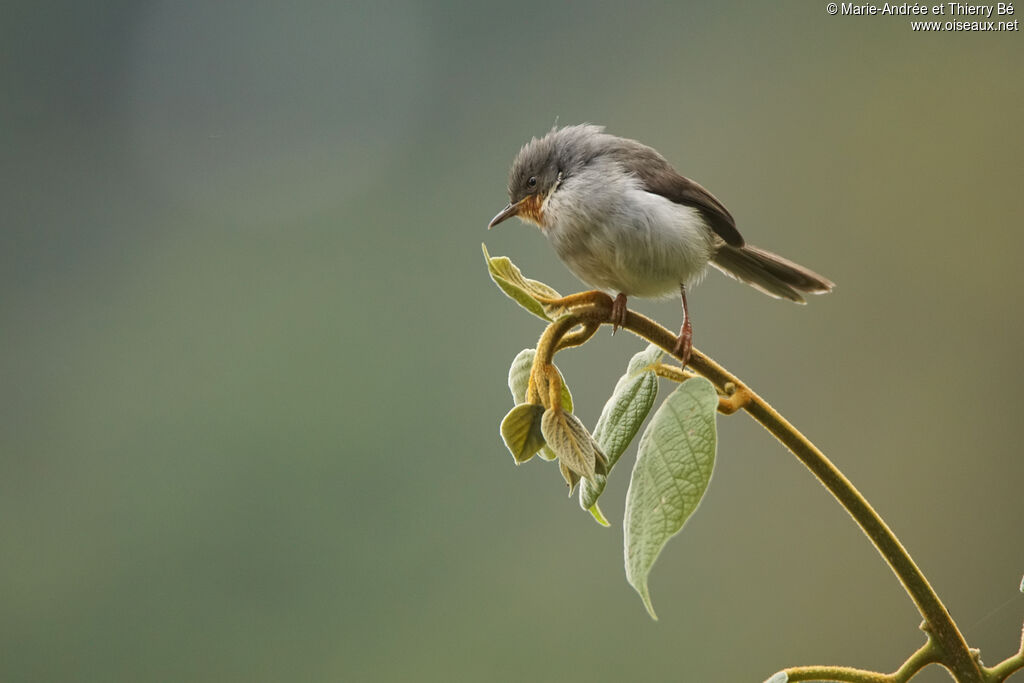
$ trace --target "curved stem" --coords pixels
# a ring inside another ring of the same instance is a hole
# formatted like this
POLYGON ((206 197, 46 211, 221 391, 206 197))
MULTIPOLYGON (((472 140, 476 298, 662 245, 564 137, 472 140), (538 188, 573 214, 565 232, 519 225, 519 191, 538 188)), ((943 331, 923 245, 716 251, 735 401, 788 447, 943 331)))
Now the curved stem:
POLYGON ((936 644, 935 640, 929 637, 925 644, 906 660, 906 662, 895 672, 889 677, 895 683, 901 683, 908 681, 922 669, 931 664, 936 663, 940 663, 942 654, 936 644))
POLYGON ((1020 670, 1024 669, 1024 629, 1022 629, 1021 642, 1020 648, 1017 653, 991 668, 986 668, 985 672, 988 681, 995 683, 1000 683, 1008 678, 1014 673, 1020 670))
POLYGON ((834 681, 844 683, 890 683, 890 678, 885 674, 847 667, 831 666, 803 666, 786 669, 787 683, 802 681, 834 681))
POLYGON ((985 670, 988 676, 988 680, 995 682, 1001 682, 1006 680, 1012 674, 1024 668, 1024 654, 1018 654, 1012 657, 991 668, 985 670))
POLYGON ((672 365, 660 363, 651 366, 657 376, 669 379, 675 382, 680 383, 696 375, 688 370, 672 365))
MULTIPOLYGON (((819 449, 762 398, 715 361, 694 348, 689 360, 689 367, 705 377, 722 390, 730 383, 734 385, 733 395, 740 393, 745 402, 734 407, 744 409, 794 454, 833 495, 854 519, 889 565, 926 621, 926 629, 942 653, 941 661, 961 683, 980 683, 985 680, 979 664, 947 610, 901 542, 859 491, 819 449)), ((575 325, 588 322, 608 323, 611 311, 602 301, 574 308, 570 313, 551 324, 545 332, 538 347, 535 363, 550 363, 559 339, 575 325)), ((628 311, 622 327, 671 353, 676 343, 676 336, 661 325, 633 311, 628 311)), ((846 680, 874 680, 870 679, 841 679, 846 680)))
POLYGON ((835 681, 853 683, 905 683, 930 664, 939 662, 940 654, 934 640, 930 638, 925 644, 911 655, 897 671, 891 674, 886 674, 847 667, 813 666, 793 667, 785 670, 789 681, 835 681))
POLYGON ((583 344, 591 338, 600 327, 600 323, 588 322, 582 326, 580 330, 567 333, 559 340, 556 351, 561 351, 567 348, 578 346, 583 344))

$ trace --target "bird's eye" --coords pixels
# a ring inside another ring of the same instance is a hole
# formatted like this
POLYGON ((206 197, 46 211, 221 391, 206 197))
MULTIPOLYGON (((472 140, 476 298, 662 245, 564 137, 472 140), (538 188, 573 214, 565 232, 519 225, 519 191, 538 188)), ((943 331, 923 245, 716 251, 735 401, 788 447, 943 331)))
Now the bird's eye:
POLYGON ((528 186, 531 187, 535 187, 537 183, 537 179, 535 176, 531 176, 528 180, 528 186))

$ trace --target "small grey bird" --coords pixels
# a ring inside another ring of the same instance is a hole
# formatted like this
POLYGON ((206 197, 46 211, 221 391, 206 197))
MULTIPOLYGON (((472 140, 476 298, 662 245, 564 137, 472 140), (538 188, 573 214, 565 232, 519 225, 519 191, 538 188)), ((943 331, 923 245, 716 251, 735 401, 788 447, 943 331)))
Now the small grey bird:
POLYGON ((805 304, 803 294, 828 293, 835 284, 816 273, 771 252, 746 244, 728 210, 704 187, 676 172, 661 154, 638 141, 606 134, 603 127, 585 124, 553 129, 541 138, 534 138, 518 152, 511 169, 508 190, 511 202, 490 221, 488 229, 515 215, 537 225, 550 241, 562 262, 582 281, 592 287, 616 294, 611 317, 616 328, 625 321, 627 297, 660 298, 681 292, 684 321, 674 351, 686 364, 692 344, 692 328, 687 308, 686 291, 703 277, 707 264, 774 297, 805 304))

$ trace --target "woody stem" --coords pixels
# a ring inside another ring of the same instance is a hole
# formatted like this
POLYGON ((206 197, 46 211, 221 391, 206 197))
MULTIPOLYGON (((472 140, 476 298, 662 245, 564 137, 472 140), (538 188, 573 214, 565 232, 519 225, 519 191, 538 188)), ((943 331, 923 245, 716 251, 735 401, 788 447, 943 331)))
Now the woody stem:
MULTIPOLYGON (((859 491, 815 445, 756 393, 714 360, 694 348, 689 359, 688 367, 708 379, 721 391, 737 398, 733 409, 743 409, 793 453, 832 494, 854 519, 892 569, 925 620, 925 628, 941 651, 941 661, 961 683, 980 683, 985 680, 978 661, 970 652, 964 638, 946 608, 908 552, 889 527, 859 491)), ((577 307, 550 325, 541 338, 535 359, 534 376, 540 376, 540 367, 551 362, 560 340, 574 325, 591 323, 611 323, 611 308, 605 301, 577 307)), ((657 323, 633 311, 628 311, 621 326, 672 354, 677 337, 657 323)))

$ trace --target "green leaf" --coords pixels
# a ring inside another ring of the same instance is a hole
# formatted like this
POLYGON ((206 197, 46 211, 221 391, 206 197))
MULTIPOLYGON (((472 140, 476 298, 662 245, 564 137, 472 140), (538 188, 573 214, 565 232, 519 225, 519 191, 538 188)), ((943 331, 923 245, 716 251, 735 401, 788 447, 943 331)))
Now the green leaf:
POLYGON ((528 311, 546 321, 551 321, 566 309, 560 307, 546 305, 540 300, 562 298, 558 292, 544 283, 524 277, 519 269, 506 257, 490 257, 485 245, 481 245, 491 278, 505 294, 518 303, 528 311))
POLYGON ((610 524, 604 516, 597 503, 596 503, 588 509, 588 510, 597 522, 601 525, 605 527, 610 527, 610 524))
MULTIPOLYGON (((508 384, 514 401, 517 405, 526 402, 526 396, 531 370, 536 353, 534 349, 525 349, 515 356, 509 371, 508 384)), ((568 412, 573 412, 573 401, 571 393, 559 370, 559 376, 562 381, 562 408, 568 412)))
POLYGON ((508 379, 508 385, 512 395, 515 404, 520 404, 526 402, 526 395, 530 377, 533 362, 536 353, 535 349, 529 348, 523 350, 517 354, 513 361, 509 370, 508 379))
POLYGON ((650 569, 668 540, 679 531, 698 506, 712 476, 717 440, 715 423, 718 399, 714 386, 705 378, 691 378, 680 385, 659 407, 641 438, 627 496, 624 524, 625 538, 625 560, 627 579, 639 594, 652 618, 657 619, 651 602, 647 581, 650 569))
MULTIPOLYGON (((595 427, 594 438, 608 459, 609 469, 614 465, 633 439, 649 413, 657 395, 658 385, 657 375, 650 367, 658 362, 663 354, 660 348, 652 344, 646 349, 634 355, 628 363, 626 372, 618 381, 611 397, 606 403, 595 427)), ((585 481, 580 488, 580 506, 587 511, 593 506, 605 488, 605 480, 599 477, 595 482, 585 481)))
MULTIPOLYGON (((550 407, 544 412, 541 422, 541 430, 547 443, 559 458, 560 464, 584 478, 593 480, 599 469, 605 469, 606 458, 580 420, 573 414, 550 407)), ((570 487, 575 482, 569 481, 570 487)))
POLYGON ((501 435, 506 445, 518 464, 528 461, 544 446, 545 441, 541 428, 542 417, 545 413, 542 405, 523 403, 513 408, 502 420, 500 428, 501 435))

